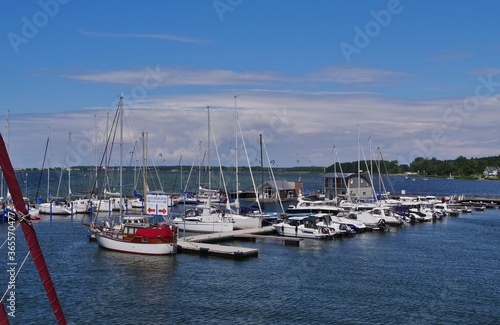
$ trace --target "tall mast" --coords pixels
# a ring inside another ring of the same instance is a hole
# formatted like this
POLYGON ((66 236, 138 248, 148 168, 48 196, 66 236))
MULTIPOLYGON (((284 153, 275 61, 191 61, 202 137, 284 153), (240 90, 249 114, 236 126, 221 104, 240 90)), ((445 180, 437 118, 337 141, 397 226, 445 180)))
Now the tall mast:
MULTIPOLYGON (((259 134, 260 153, 260 162, 261 164, 260 169, 261 175, 260 179, 261 187, 261 196, 262 200, 264 199, 264 195, 263 186, 264 185, 263 180, 263 161, 262 144, 263 144, 262 139, 262 134, 259 134)), ((279 189, 276 189, 276 191, 279 191, 279 189)))
POLYGON ((143 194, 144 212, 147 214, 146 200, 147 196, 146 174, 146 164, 145 160, 146 155, 145 153, 146 149, 145 144, 145 133, 143 130, 141 134, 142 148, 142 165, 143 185, 143 194))
POLYGON ((119 165, 120 163, 119 170, 119 185, 120 191, 119 189, 120 196, 119 205, 120 217, 122 216, 123 210, 123 156, 123 93, 120 97, 119 106, 120 130, 120 152, 119 165))
MULTIPOLYGON (((70 167, 68 163, 68 200, 72 199, 71 198, 71 165, 70 167)), ((71 147, 71 132, 69 132, 68 138, 68 145, 70 149, 71 147)), ((71 159, 68 160, 71 161, 71 159)))
POLYGON ((48 151, 47 158, 47 181, 47 202, 51 201, 50 200, 50 142, 49 144, 50 138, 50 133, 51 129, 49 126, 48 130, 47 153, 48 151))
POLYGON ((235 121, 236 119, 235 128, 236 126, 235 135, 235 170, 236 176, 235 174, 236 182, 236 197, 235 201, 236 213, 238 214, 240 213, 239 194, 239 182, 238 155, 238 127, 239 119, 238 121, 237 103, 237 99, 238 95, 234 95, 235 107, 235 121))
POLYGON ((336 147, 334 144, 333 148, 333 152, 334 158, 333 156, 334 168, 334 188, 335 198, 336 200, 338 195, 337 188, 337 179, 336 164, 335 153, 336 155, 336 147))
POLYGON ((96 189, 98 185, 98 164, 99 166, 98 159, 98 149, 97 142, 98 144, 97 133, 98 128, 97 125, 97 117, 95 113, 94 115, 94 147, 95 153, 94 151, 95 157, 95 182, 94 180, 95 185, 93 189, 92 190, 91 194, 93 194, 94 189, 96 189))
POLYGON ((211 204, 211 175, 210 156, 210 145, 211 147, 210 138, 210 130, 211 126, 210 113, 210 106, 207 106, 208 118, 208 129, 207 148, 207 152, 208 180, 208 186, 209 190, 208 195, 208 207, 210 210, 211 204))
POLYGON ((360 187, 360 141, 359 128, 359 124, 357 124, 357 133, 358 151, 357 172, 357 186, 356 195, 357 199, 359 197, 360 187))

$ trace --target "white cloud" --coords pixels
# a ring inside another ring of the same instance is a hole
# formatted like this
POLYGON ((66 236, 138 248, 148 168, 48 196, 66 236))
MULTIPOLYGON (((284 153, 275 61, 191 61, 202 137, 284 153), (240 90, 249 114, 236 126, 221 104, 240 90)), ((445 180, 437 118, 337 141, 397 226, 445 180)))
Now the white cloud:
MULTIPOLYGON (((465 99, 458 98, 421 101, 411 100, 397 100, 374 94, 282 92, 252 90, 239 92, 238 103, 239 120, 252 161, 258 158, 258 136, 262 133, 270 156, 280 166, 296 166, 297 156, 302 164, 321 165, 332 163, 331 151, 335 144, 341 161, 352 161, 357 159, 357 127, 359 123, 360 139, 365 155, 369 156, 368 140, 371 136, 373 148, 380 147, 385 159, 406 163, 418 156, 451 159, 461 155, 468 157, 498 155, 498 148, 487 141, 497 138, 499 127, 491 118, 492 111, 496 106, 499 97, 486 99, 469 117, 463 112, 452 112, 449 117, 446 112, 465 99)), ((126 102, 125 152, 130 153, 142 130, 149 133, 149 143, 152 159, 157 160, 160 153, 165 164, 176 165, 182 155, 184 164, 192 164, 200 141, 205 151, 207 140, 207 120, 206 105, 212 105, 211 114, 215 138, 224 165, 234 165, 233 150, 235 140, 234 91, 160 96, 149 96, 143 100, 126 102)), ((96 159, 95 146, 95 125, 97 120, 99 133, 103 133, 111 122, 114 112, 109 109, 96 108, 84 111, 20 116, 11 115, 11 142, 15 167, 41 167, 48 127, 51 127, 51 158, 52 166, 60 165, 65 159, 66 152, 71 151, 73 164, 95 165, 96 159), (67 147, 68 132, 72 132, 73 149, 67 147)), ((246 165, 246 158, 241 156, 241 165, 246 165)), ((212 163, 216 165, 216 158, 213 152, 212 163)), ((131 159, 128 154, 124 161, 131 159)))
POLYGON ((146 84, 155 86, 194 85, 267 85, 288 82, 333 82, 341 84, 368 83, 385 83, 407 75, 399 72, 378 69, 343 66, 329 66, 312 73, 298 76, 285 75, 276 71, 269 70, 257 71, 238 71, 222 69, 182 68, 156 65, 155 67, 138 68, 77 74, 66 74, 65 77, 88 82, 134 85, 142 85, 146 84))
POLYGON ((155 86, 192 85, 241 85, 264 84, 271 82, 287 80, 288 78, 272 71, 262 71, 258 72, 248 71, 239 72, 230 70, 220 69, 200 69, 178 68, 162 67, 158 65, 153 68, 150 67, 138 69, 133 69, 66 75, 66 77, 83 81, 91 82, 121 84, 132 85, 141 85, 146 84, 155 86))
POLYGON ((317 72, 312 73, 308 76, 312 80, 325 81, 329 81, 348 84, 357 83, 364 83, 385 82, 386 80, 406 76, 406 74, 399 72, 380 69, 358 67, 356 66, 328 66, 317 72))
POLYGON ((151 34, 129 33, 111 33, 95 32, 91 32, 80 30, 76 30, 81 34, 86 36, 97 37, 122 38, 146 38, 164 40, 179 42, 186 43, 195 43, 199 44, 211 42, 209 40, 205 40, 186 37, 174 35, 166 34, 151 34))

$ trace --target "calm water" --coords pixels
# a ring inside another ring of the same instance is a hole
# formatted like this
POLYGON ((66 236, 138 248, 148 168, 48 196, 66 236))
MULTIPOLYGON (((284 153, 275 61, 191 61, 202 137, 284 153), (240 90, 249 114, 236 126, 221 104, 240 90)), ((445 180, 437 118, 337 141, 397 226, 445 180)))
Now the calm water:
MULTIPOLYGON (((186 254, 158 257, 138 256, 107 251, 87 241, 87 227, 81 226, 81 218, 55 217, 51 222, 47 216, 34 224, 67 320, 71 324, 330 324, 500 324, 500 293, 497 286, 500 278, 500 209, 487 209, 481 212, 446 218, 442 221, 390 229, 389 233, 366 233, 349 238, 326 241, 304 240, 299 247, 283 245, 279 242, 268 239, 255 242, 236 241, 229 244, 259 248, 259 257, 237 260, 212 256, 204 257, 186 254)), ((16 284, 16 317, 10 319, 11 324, 52 324, 54 318, 33 263, 29 257, 18 277, 16 284)), ((17 233, 16 258, 20 265, 27 249, 20 228, 17 233)), ((467 189, 480 184, 474 191, 479 192, 486 182, 468 182, 467 189)), ((0 263, 7 269, 5 246, 0 255, 0 263)), ((1 238, 6 239, 8 225, 0 224, 1 238)), ((0 283, 7 283, 7 272, 0 272, 0 283)))

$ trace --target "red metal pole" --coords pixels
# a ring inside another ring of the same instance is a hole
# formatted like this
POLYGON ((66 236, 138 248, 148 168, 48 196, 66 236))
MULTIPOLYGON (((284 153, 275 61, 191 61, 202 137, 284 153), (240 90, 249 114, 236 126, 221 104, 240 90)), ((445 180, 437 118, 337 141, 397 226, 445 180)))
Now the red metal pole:
POLYGON ((0 303, 0 325, 9 325, 9 320, 4 307, 3 303, 0 303))
MULTIPOLYGON (((54 313, 57 323, 61 325, 65 325, 67 324, 52 281, 39 243, 34 229, 31 223, 22 217, 20 222, 29 250, 34 262, 54 313)), ((30 215, 26 209, 24 200, 7 151, 3 138, 0 133, 0 164, 6 182, 13 201, 16 211, 24 216, 30 215)), ((0 320, 2 315, 0 309, 0 320)))

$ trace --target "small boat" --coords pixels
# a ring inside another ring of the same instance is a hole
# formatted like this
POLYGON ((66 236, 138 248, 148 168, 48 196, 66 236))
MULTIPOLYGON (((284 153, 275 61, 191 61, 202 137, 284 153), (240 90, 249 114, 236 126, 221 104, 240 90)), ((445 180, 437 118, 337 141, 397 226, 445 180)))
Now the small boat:
POLYGON ((472 209, 471 208, 467 206, 463 206, 461 210, 462 213, 472 213, 472 209))
POLYGON ((51 200, 48 202, 42 203, 38 205, 39 213, 43 214, 64 215, 71 215, 71 209, 68 203, 64 200, 51 200))
POLYGON ((121 223, 111 227, 108 221, 104 221, 102 226, 98 227, 94 224, 90 224, 90 230, 101 247, 112 250, 131 253, 150 255, 168 255, 175 254, 177 250, 177 231, 175 226, 170 226, 164 221, 160 222, 152 221, 153 216, 124 216, 121 223))
POLYGON ((308 216, 296 216, 290 217, 279 223, 274 224, 274 228, 278 234, 282 236, 293 237, 307 238, 318 239, 323 239, 332 238, 334 235, 327 225, 325 225, 325 218, 321 215, 312 215, 308 216))
POLYGON ((322 218, 325 220, 317 222, 316 226, 324 226, 328 227, 331 233, 335 237, 341 237, 350 236, 356 233, 356 231, 352 229, 349 225, 343 222, 339 221, 338 217, 327 215, 329 214, 316 214, 315 217, 322 218))
POLYGON ((401 217, 401 216, 394 212, 392 208, 384 207, 377 207, 367 212, 373 215, 377 221, 377 222, 382 219, 384 220, 386 224, 393 226, 400 226, 404 223, 401 217))
POLYGON ((71 200, 70 203, 70 208, 73 213, 88 213, 89 211, 90 203, 90 199, 80 198, 76 198, 78 199, 71 200))
POLYGON ((193 232, 213 233, 224 232, 229 232, 234 230, 234 224, 231 220, 227 218, 221 213, 208 208, 207 206, 200 206, 195 209, 186 210, 185 215, 177 217, 173 219, 174 224, 181 230, 193 232))

